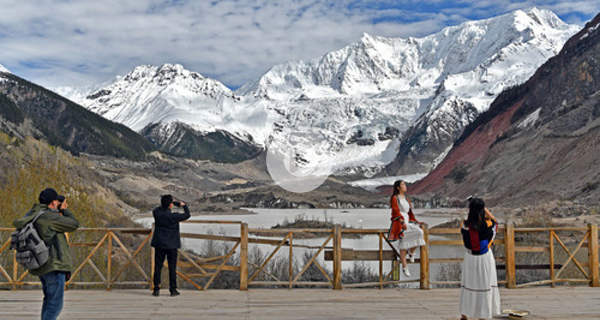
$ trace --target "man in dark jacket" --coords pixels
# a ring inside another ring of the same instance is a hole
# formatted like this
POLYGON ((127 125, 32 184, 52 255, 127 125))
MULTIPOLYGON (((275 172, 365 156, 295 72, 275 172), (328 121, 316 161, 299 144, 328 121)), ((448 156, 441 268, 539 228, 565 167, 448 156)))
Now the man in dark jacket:
POLYGON ((43 320, 53 320, 58 318, 63 306, 64 291, 65 283, 72 270, 72 261, 65 233, 75 231, 79 226, 79 222, 68 209, 67 201, 63 197, 58 195, 54 189, 49 188, 42 191, 39 196, 39 204, 35 204, 31 210, 25 216, 14 221, 13 224, 16 228, 22 228, 28 223, 32 221, 39 211, 44 211, 36 221, 34 225, 40 237, 49 246, 49 260, 43 265, 37 269, 29 270, 30 274, 38 276, 41 282, 44 295, 41 318, 43 320), (59 199, 63 199, 62 204, 59 199))
POLYGON ((153 215, 155 222, 155 227, 153 237, 151 244, 155 249, 155 263, 153 296, 159 296, 161 280, 161 271, 164 263, 165 257, 167 257, 169 273, 169 288, 171 296, 176 296, 180 294, 177 290, 176 268, 178 256, 178 249, 181 247, 179 222, 184 221, 190 218, 190 213, 186 204, 182 202, 173 202, 173 197, 170 195, 165 195, 161 197, 161 205, 153 210, 153 215), (174 205, 184 208, 184 213, 172 213, 171 210, 174 205))

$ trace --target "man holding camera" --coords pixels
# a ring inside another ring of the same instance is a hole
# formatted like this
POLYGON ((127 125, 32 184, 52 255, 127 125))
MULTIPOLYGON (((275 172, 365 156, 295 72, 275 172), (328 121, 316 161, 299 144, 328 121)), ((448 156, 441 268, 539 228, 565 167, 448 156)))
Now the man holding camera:
POLYGON ((155 265, 153 282, 154 286, 152 296, 159 296, 161 280, 161 272, 164 262, 166 256, 168 264, 169 274, 169 288, 171 296, 176 296, 180 294, 177 290, 176 268, 178 257, 178 249, 181 247, 179 222, 184 221, 190 218, 190 213, 186 204, 182 202, 174 202, 172 195, 165 195, 161 197, 161 205, 153 210, 153 215, 155 222, 155 227, 153 236, 151 246, 155 248, 155 265), (170 211, 174 205, 183 208, 184 213, 174 213, 170 211))
POLYGON ((50 253, 48 261, 37 269, 29 270, 30 274, 39 277, 44 295, 41 316, 41 320, 52 320, 57 319, 63 307, 65 283, 69 279, 72 269, 72 259, 69 250, 68 242, 65 233, 76 231, 79 227, 79 222, 68 209, 67 201, 52 188, 47 188, 41 192, 38 198, 40 203, 35 205, 25 216, 14 221, 13 225, 17 228, 22 228, 39 214, 39 218, 35 221, 34 226, 42 240, 48 245, 50 253))

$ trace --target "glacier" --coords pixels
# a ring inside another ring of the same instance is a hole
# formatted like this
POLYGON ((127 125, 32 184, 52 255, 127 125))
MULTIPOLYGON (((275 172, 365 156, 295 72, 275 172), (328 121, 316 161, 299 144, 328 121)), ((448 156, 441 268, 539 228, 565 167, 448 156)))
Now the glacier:
POLYGON ((233 91, 218 81, 188 70, 177 64, 165 64, 161 66, 140 65, 125 76, 119 76, 98 87, 85 89, 60 88, 56 91, 111 120, 122 123, 139 132, 151 124, 181 122, 201 132, 226 131, 240 138, 265 148, 293 150, 297 161, 305 163, 326 163, 332 173, 374 176, 397 157, 403 136, 409 128, 421 126, 426 134, 419 145, 428 148, 428 141, 439 141, 439 147, 431 159, 409 174, 423 174, 434 168, 451 146, 453 137, 480 113, 485 111, 497 95, 507 88, 523 83, 548 59, 558 53, 568 38, 580 30, 579 26, 566 24, 550 11, 535 8, 527 12, 519 11, 488 19, 463 23, 422 38, 388 38, 365 34, 357 42, 309 61, 292 61, 274 66, 262 76, 233 91))

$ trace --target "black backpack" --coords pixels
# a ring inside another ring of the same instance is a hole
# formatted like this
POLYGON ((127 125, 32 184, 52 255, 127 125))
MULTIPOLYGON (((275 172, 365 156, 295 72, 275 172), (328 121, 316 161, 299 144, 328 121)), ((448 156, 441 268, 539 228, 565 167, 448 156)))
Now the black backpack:
POLYGON ((28 270, 32 270, 37 269, 45 264, 49 259, 49 249, 45 242, 40 238, 34 224, 36 221, 46 210, 40 210, 32 221, 28 223, 22 228, 15 231, 11 234, 11 249, 16 250, 16 261, 28 270))

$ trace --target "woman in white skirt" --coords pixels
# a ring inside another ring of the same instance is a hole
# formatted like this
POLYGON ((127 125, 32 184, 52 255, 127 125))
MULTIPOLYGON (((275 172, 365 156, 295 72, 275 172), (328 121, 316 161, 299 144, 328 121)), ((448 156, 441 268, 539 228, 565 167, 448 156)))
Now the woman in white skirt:
POLYGON ((487 209, 483 200, 475 197, 469 204, 469 214, 467 220, 461 224, 461 233, 466 251, 462 265, 460 300, 461 319, 465 320, 470 317, 479 319, 492 318, 494 314, 500 314, 500 299, 497 281, 497 273, 493 254, 490 248, 497 230, 497 223, 495 218, 487 209))
POLYGON ((397 247, 399 251, 404 275, 409 278, 410 274, 407 263, 407 255, 410 262, 414 262, 416 248, 425 244, 423 233, 420 227, 420 222, 416 220, 412 210, 412 205, 405 195, 407 187, 404 181, 399 180, 394 183, 392 195, 390 201, 390 205, 392 209, 391 216, 392 221, 388 235, 388 240, 393 241, 398 241, 397 247))

